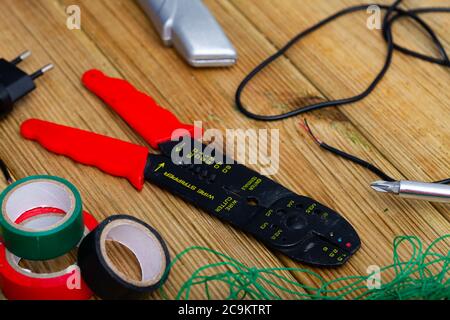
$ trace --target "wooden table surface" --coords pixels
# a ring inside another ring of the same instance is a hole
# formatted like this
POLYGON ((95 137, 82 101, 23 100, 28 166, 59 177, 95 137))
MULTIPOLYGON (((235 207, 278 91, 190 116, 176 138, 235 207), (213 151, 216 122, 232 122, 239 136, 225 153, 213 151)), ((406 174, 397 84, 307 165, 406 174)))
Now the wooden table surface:
MULTIPOLYGON (((164 47, 150 22, 134 2, 129 0, 2 0, 0 14, 0 39, 1 57, 12 58, 25 49, 32 49, 33 55, 20 66, 30 72, 52 61, 57 68, 37 81, 38 89, 20 102, 10 116, 0 122, 0 156, 10 167, 15 179, 37 174, 50 174, 66 178, 80 189, 86 209, 99 219, 122 213, 133 215, 154 226, 166 239, 172 256, 191 245, 205 246, 225 253, 253 267, 306 267, 268 249, 262 244, 155 186, 148 183, 142 192, 137 192, 126 180, 112 177, 96 169, 77 164, 69 159, 51 154, 39 146, 20 137, 19 126, 25 119, 38 118, 81 128, 144 145, 144 141, 98 99, 81 86, 80 77, 87 69, 98 68, 110 75, 126 79, 155 98, 163 106, 173 111, 184 123, 203 119, 205 128, 280 129, 280 169, 273 178, 298 193, 312 197, 343 214, 354 226, 361 236, 362 248, 345 266, 337 269, 312 269, 327 278, 365 273, 369 265, 386 265, 392 263, 392 240, 399 235, 418 235, 427 243, 450 231, 450 206, 441 204, 403 200, 371 191, 369 183, 377 179, 372 173, 319 149, 299 125, 301 117, 270 123, 251 121, 236 110, 233 97, 240 81, 257 64, 296 34, 323 18, 347 6, 372 1, 352 0, 206 0, 206 4, 214 14, 239 52, 239 61, 233 68, 195 69, 188 66, 173 49, 164 47), (69 30, 66 26, 66 7, 73 4, 80 5, 82 30, 69 30)), ((449 70, 396 53, 390 72, 371 96, 363 101, 337 109, 333 108, 307 114, 310 124, 324 141, 371 161, 395 177, 426 181, 448 178, 450 171, 450 109, 449 70)), ((316 99, 335 99, 355 94, 367 86, 385 60, 386 47, 379 31, 366 28, 367 13, 362 12, 342 19, 320 30, 289 51, 286 56, 256 78, 244 93, 244 101, 253 111, 275 114, 316 99)), ((403 44, 427 53, 435 53, 426 39, 414 24, 402 20, 395 28, 395 37, 403 44)), ((194 269, 212 260, 208 254, 194 256, 174 269, 166 286, 169 295, 173 297, 183 282, 194 269)), ((442 37, 445 47, 450 48, 450 19, 444 13, 426 18, 442 37)), ((450 0, 410 0, 404 5, 408 7, 432 5, 450 6, 450 0)), ((125 269, 136 270, 131 259, 123 259, 122 253, 115 253, 112 258, 125 269)), ((313 283, 312 279, 303 275, 285 274, 306 283, 313 283)), ((40 264, 35 268, 55 268, 62 262, 40 264)), ((194 291, 192 297, 200 298, 200 291, 194 291)))

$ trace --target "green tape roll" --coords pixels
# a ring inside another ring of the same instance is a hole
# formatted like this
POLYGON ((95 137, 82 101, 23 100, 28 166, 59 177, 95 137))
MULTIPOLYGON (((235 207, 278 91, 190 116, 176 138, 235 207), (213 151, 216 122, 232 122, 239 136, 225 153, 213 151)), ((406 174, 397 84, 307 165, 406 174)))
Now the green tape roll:
POLYGON ((31 260, 46 260, 58 257, 68 252, 76 246, 82 238, 84 230, 82 211, 82 202, 78 190, 68 181, 59 177, 47 176, 31 176, 13 183, 0 194, 0 229, 3 242, 8 250, 19 257, 31 260), (66 213, 55 219, 27 219, 26 223, 16 225, 15 221, 24 213, 37 208, 58 208, 66 213))

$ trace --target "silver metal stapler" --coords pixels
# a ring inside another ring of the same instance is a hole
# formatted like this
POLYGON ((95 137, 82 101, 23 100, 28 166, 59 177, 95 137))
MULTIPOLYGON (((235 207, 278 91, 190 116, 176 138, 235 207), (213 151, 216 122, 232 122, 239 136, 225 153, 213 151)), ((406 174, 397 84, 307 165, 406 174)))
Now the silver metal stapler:
POLYGON ((157 30, 166 46, 174 46, 177 50, 189 64, 195 67, 218 67, 234 65, 237 59, 237 54, 235 49, 216 20, 201 0, 137 0, 139 4, 150 18, 157 30))

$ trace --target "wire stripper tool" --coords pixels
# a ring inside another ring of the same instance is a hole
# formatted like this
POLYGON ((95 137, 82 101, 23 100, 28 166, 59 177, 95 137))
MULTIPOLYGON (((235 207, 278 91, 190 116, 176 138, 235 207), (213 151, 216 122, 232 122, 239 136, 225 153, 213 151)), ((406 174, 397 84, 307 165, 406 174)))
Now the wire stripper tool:
POLYGON ((89 70, 82 78, 84 85, 111 107, 155 149, 159 149, 160 153, 150 153, 145 147, 97 134, 36 119, 26 120, 21 127, 21 133, 25 138, 39 142, 45 148, 55 153, 67 156, 80 163, 96 167, 112 175, 126 178, 140 191, 146 180, 168 190, 212 215, 252 235, 270 247, 297 261, 317 266, 338 266, 343 264, 360 248, 360 239, 353 227, 338 213, 311 198, 298 195, 274 181, 225 156, 220 152, 200 142, 202 132, 190 125, 183 124, 169 111, 157 105, 151 97, 137 90, 126 81, 109 77, 97 70, 89 70), (197 164, 192 159, 200 159, 197 164))

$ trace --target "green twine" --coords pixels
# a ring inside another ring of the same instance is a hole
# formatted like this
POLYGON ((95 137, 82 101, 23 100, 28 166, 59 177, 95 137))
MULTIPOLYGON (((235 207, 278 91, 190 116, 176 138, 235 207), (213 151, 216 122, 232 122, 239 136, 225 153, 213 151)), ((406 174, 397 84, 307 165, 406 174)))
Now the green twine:
MULTIPOLYGON (((213 285, 223 294, 223 289, 227 292, 226 300, 250 299, 267 300, 276 300, 284 298, 293 299, 317 299, 340 300, 345 299, 368 300, 401 300, 416 299, 437 300, 450 298, 450 284, 449 273, 450 253, 448 245, 445 240, 450 238, 450 234, 438 238, 434 241, 424 250, 422 242, 417 236, 402 236, 396 237, 393 243, 393 264, 380 268, 377 276, 381 277, 381 285, 377 288, 369 288, 368 282, 373 279, 376 272, 368 275, 357 275, 338 278, 327 282, 318 274, 310 270, 301 268, 251 268, 238 261, 224 254, 208 248, 196 246, 185 249, 175 257, 167 269, 166 274, 187 255, 194 252, 207 252, 216 256, 221 261, 202 266, 195 270, 179 290, 176 299, 188 300, 194 288, 201 288, 204 292, 204 299, 215 299, 224 297, 214 297, 212 293, 213 285), (280 274, 282 270, 307 276, 321 285, 316 287, 304 284, 280 274), (400 256, 400 247, 408 243, 412 250, 409 260, 403 261, 400 256), (440 243, 444 243, 446 255, 438 252, 436 246, 440 243), (393 278, 390 282, 382 283, 385 277, 393 278), (389 277, 389 271, 395 275, 389 277)), ((163 287, 160 291, 162 297, 168 300, 168 296, 163 287)))

